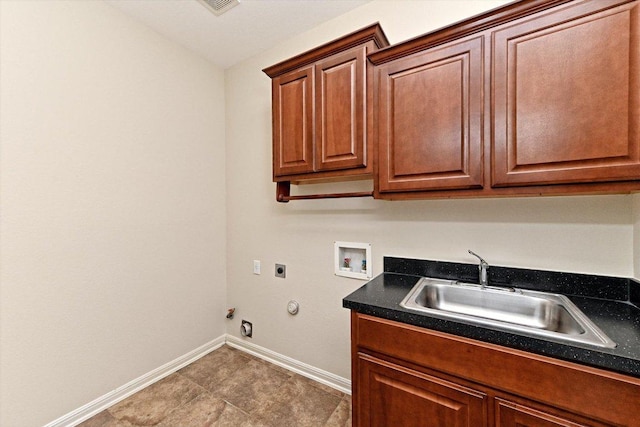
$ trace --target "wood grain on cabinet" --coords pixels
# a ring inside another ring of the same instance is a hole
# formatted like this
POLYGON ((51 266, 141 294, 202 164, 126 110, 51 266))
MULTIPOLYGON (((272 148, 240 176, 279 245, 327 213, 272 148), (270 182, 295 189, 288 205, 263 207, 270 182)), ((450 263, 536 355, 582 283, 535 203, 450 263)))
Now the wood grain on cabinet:
POLYGON ((495 414, 497 427, 603 427, 611 424, 603 424, 596 421, 580 419, 577 416, 569 414, 557 414, 557 411, 552 408, 534 408, 529 405, 518 403, 501 398, 495 398, 495 414))
POLYGON ((372 67, 365 56, 389 44, 379 24, 374 24, 263 70, 272 80, 273 173, 273 180, 288 186, 292 183, 326 180, 339 180, 362 176, 370 178, 373 172, 372 158, 373 148, 367 140, 372 112, 372 67))
POLYGON ((317 170, 345 169, 366 166, 367 162, 365 146, 365 130, 364 126, 366 114, 366 58, 367 46, 362 46, 333 56, 316 64, 316 87, 317 91, 316 102, 317 119, 316 126, 316 147, 317 170))
POLYGON ((273 140, 273 175, 286 175, 313 172, 314 168, 313 159, 314 152, 313 139, 313 91, 314 67, 310 66, 293 71, 274 78, 272 84, 274 93, 273 112, 274 117, 273 140))
POLYGON ((377 148, 375 197, 390 200, 465 197, 492 197, 624 193, 640 191, 640 2, 636 0, 533 0, 512 3, 368 55, 376 70, 376 112, 379 124, 372 134, 377 148), (439 69, 426 68, 435 54, 442 53, 442 61, 452 58, 443 54, 446 49, 471 40, 481 40, 481 46, 470 49, 469 59, 480 51, 480 71, 470 75, 481 75, 479 84, 473 79, 463 96, 454 77, 463 73, 433 58, 433 63, 444 65, 439 69), (470 142, 468 153, 459 153, 459 136, 463 131, 470 142), (471 112, 467 128, 464 114, 457 115, 466 108, 471 112), (481 107, 467 102, 479 96, 481 107), (416 91, 406 95, 402 90, 410 87, 416 91), (480 146, 479 156, 470 150, 480 146), (479 127, 473 120, 479 118, 479 127))
POLYGON ((493 143, 492 186, 505 186, 627 180, 640 179, 640 22, 640 5, 636 2, 611 7, 620 2, 592 1, 574 3, 567 7, 531 17, 500 28, 492 33, 494 139, 493 143))
POLYGON ((377 67, 376 74, 378 89, 378 177, 379 191, 407 191, 482 187, 482 159, 483 138, 482 129, 483 107, 482 93, 483 75, 483 40, 481 36, 467 40, 452 42, 431 50, 395 60, 377 67))
MULTIPOLYGON (((365 355, 402 367, 406 375, 415 370, 421 375, 434 376, 486 394, 493 400, 500 398, 502 403, 489 413, 490 426, 498 419, 506 426, 512 420, 522 419, 522 425, 540 426, 553 425, 531 420, 549 418, 545 422, 565 420, 583 425, 596 426, 610 425, 640 427, 640 379, 600 369, 431 330, 362 314, 352 311, 352 353, 354 417, 359 426, 370 425, 362 422, 362 397, 372 392, 361 379, 362 360, 365 355), (503 402, 518 402, 515 406, 503 402)), ((424 427, 440 425, 424 423, 424 427)))
POLYGON ((358 402, 359 422, 353 426, 368 426, 385 427, 392 426, 417 427, 429 425, 440 426, 482 427, 487 425, 487 400, 485 394, 467 387, 365 355, 359 354, 359 377, 362 393, 358 402))

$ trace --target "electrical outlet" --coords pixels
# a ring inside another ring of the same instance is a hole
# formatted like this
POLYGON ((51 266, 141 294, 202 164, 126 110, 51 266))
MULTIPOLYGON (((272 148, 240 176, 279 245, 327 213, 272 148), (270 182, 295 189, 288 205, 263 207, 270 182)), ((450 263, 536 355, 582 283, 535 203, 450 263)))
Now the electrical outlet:
POLYGON ((253 274, 258 275, 262 274, 261 273, 261 264, 260 260, 253 260, 253 274))
POLYGON ((286 265, 282 264, 276 264, 275 267, 275 277, 284 278, 286 277, 286 265))

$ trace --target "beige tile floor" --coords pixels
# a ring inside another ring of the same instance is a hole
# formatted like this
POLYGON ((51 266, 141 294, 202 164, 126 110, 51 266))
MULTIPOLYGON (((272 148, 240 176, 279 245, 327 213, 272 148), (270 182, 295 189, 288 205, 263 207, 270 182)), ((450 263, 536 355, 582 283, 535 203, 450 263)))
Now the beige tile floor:
POLYGON ((278 427, 346 427, 351 426, 351 401, 350 396, 225 345, 173 374, 146 388, 82 423, 79 427, 122 427, 145 426, 176 427, 233 426, 278 427))

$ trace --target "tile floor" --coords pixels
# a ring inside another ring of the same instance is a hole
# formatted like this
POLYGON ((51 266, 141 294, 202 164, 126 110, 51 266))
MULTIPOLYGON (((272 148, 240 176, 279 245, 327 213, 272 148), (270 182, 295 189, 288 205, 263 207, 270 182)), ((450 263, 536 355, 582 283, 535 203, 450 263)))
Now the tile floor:
POLYGON ((351 401, 350 396, 225 345, 169 376, 146 388, 82 423, 78 427, 132 427, 137 426, 184 427, 224 426, 276 427, 346 427, 351 426, 351 401))

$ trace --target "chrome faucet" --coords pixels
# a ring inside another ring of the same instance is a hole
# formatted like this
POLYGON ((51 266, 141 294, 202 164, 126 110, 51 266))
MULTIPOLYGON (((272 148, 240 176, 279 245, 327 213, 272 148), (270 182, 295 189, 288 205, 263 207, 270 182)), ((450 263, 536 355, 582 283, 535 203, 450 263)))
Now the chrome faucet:
POLYGON ((479 269, 479 281, 482 289, 485 289, 488 285, 488 272, 489 264, 481 257, 477 254, 470 250, 467 251, 472 255, 476 257, 480 260, 479 269))

